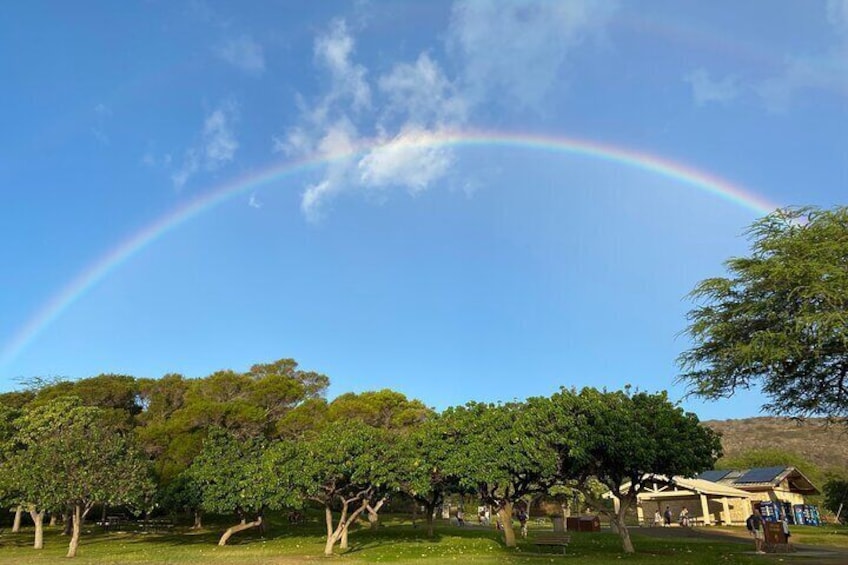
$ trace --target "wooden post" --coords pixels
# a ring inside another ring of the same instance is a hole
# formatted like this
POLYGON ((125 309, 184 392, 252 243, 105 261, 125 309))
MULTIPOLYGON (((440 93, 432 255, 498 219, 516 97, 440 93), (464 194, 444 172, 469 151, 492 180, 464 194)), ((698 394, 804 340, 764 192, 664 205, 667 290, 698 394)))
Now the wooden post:
POLYGON ((709 510, 709 506, 707 497, 705 494, 701 494, 700 497, 701 507, 704 525, 712 525, 712 518, 709 510))

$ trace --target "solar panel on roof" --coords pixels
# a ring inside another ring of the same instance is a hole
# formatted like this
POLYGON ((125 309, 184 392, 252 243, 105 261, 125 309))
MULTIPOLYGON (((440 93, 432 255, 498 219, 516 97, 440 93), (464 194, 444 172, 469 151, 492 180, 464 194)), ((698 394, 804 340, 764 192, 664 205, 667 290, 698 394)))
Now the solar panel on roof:
POLYGON ((725 470, 710 470, 702 473, 696 478, 700 479, 715 482, 719 481, 727 475, 731 471, 725 470))
POLYGON ((783 467, 763 467, 751 469, 734 482, 738 483, 763 483, 772 482, 787 468, 783 467))

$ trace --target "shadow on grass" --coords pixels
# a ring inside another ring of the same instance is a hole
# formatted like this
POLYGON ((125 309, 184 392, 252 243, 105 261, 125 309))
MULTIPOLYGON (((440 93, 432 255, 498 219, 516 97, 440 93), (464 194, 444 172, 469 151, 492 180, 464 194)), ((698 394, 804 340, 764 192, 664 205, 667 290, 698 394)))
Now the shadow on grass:
POLYGON ((351 531, 349 542, 351 547, 343 553, 353 554, 397 544, 410 544, 414 543, 427 544, 438 544, 448 537, 479 541, 488 540, 495 542, 500 548, 505 548, 501 535, 493 529, 470 527, 465 528, 455 527, 436 528, 432 537, 428 536, 425 528, 415 528, 408 524, 400 525, 394 524, 372 529, 365 527, 351 531))

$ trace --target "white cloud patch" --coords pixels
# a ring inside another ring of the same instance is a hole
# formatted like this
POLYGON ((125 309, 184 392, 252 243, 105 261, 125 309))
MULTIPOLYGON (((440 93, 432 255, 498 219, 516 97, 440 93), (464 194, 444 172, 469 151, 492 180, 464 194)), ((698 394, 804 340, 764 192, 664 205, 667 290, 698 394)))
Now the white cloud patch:
POLYGON ((221 105, 206 116, 198 142, 187 150, 181 167, 171 175, 174 186, 179 189, 183 188, 190 178, 200 171, 213 171, 232 161, 239 146, 233 128, 234 123, 237 117, 237 109, 234 103, 228 102, 221 105))
POLYGON ((599 37, 617 5, 611 1, 591 1, 587 0, 557 1, 514 0, 507 2, 493 0, 459 0, 454 4, 449 34, 449 46, 464 64, 463 77, 464 86, 475 100, 505 93, 510 103, 517 102, 526 107, 537 107, 561 77, 561 70, 573 50, 589 38, 599 37))
POLYGON ((262 208, 263 204, 259 201, 256 195, 257 194, 251 194, 248 201, 248 205, 253 208, 258 209, 262 208))
POLYGON ((217 55, 226 62, 249 74, 256 75, 261 75, 265 69, 265 60, 262 46, 257 42, 247 35, 239 36, 228 40, 216 50, 217 55))
POLYGON ((333 82, 333 87, 328 97, 328 101, 332 102, 347 96, 351 98, 355 109, 361 109, 369 107, 371 94, 370 89, 365 79, 366 71, 363 66, 352 63, 351 59, 354 49, 354 40, 347 30, 347 26, 344 20, 335 20, 331 25, 330 31, 316 40, 314 50, 317 61, 330 71, 333 82))
POLYGON ((438 136, 431 131, 411 127, 390 140, 379 144, 358 161, 359 179, 363 185, 379 188, 394 186, 403 186, 414 194, 424 190, 447 173, 454 159, 451 151, 438 145, 438 136))
POLYGON ((741 91, 738 79, 729 76, 719 80, 713 79, 705 69, 700 68, 685 75, 684 81, 690 84, 692 90, 692 94, 696 105, 701 106, 711 103, 720 103, 725 104, 733 100, 738 97, 741 91))
POLYGON ((390 72, 379 79, 379 88, 386 96, 388 103, 387 110, 390 115, 406 116, 410 121, 420 124, 447 124, 465 121, 468 109, 468 103, 458 92, 453 83, 447 79, 439 66, 426 53, 422 53, 414 64, 402 63, 395 66, 390 72))
POLYGON ((428 54, 422 53, 414 62, 396 64, 375 80, 376 90, 368 81, 368 70, 354 60, 355 41, 344 21, 335 20, 327 32, 316 39, 314 52, 318 66, 328 72, 329 83, 326 91, 311 104, 300 98, 296 101, 301 111, 300 122, 272 140, 272 150, 291 156, 305 156, 328 160, 321 178, 306 187, 301 200, 302 213, 311 221, 322 219, 327 202, 344 192, 378 192, 385 195, 393 188, 400 188, 414 194, 428 189, 448 174, 454 161, 453 151, 437 143, 441 136, 462 125, 466 118, 468 104, 439 66, 428 54))

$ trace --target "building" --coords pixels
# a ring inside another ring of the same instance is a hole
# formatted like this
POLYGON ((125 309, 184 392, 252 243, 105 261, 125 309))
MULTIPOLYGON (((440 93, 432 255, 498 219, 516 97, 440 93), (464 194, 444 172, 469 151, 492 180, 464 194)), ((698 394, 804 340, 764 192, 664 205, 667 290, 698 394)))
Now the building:
MULTIPOLYGON (((640 525, 652 525, 656 511, 662 515, 668 507, 676 523, 682 508, 688 509, 690 525, 711 525, 715 524, 736 525, 744 524, 751 511, 752 495, 745 491, 726 485, 705 480, 686 478, 677 476, 669 478, 661 475, 653 475, 645 482, 646 488, 637 495, 637 517, 640 525)), ((608 497, 613 499, 615 510, 618 511, 619 500, 607 492, 608 497)))
POLYGON ((819 490, 796 468, 791 466, 777 466, 775 467, 763 467, 741 470, 713 470, 702 473, 698 478, 704 480, 731 487, 750 493, 753 501, 762 501, 777 502, 790 505, 805 504, 805 497, 820 494, 819 490))

